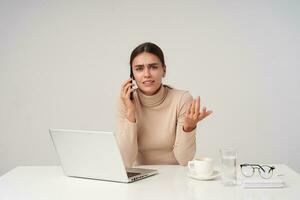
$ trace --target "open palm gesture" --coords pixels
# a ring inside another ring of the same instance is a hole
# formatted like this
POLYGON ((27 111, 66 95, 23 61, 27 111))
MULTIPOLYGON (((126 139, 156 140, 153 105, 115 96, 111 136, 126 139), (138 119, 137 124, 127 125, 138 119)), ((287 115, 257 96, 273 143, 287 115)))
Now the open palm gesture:
POLYGON ((187 109, 185 114, 184 125, 183 127, 184 131, 189 132, 195 129, 197 125, 198 121, 199 122, 211 114, 213 112, 210 110, 206 110, 206 107, 203 107, 201 112, 200 107, 200 97, 198 96, 197 98, 192 101, 188 104, 187 109))

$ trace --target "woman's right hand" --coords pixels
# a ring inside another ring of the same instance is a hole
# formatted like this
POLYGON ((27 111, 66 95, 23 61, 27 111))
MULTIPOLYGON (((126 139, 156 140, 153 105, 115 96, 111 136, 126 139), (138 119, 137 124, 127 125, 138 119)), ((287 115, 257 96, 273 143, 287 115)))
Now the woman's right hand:
POLYGON ((130 93, 133 92, 134 89, 131 88, 132 85, 133 87, 132 80, 133 79, 128 79, 122 84, 121 89, 121 93, 120 95, 124 105, 126 109, 126 117, 129 121, 134 122, 136 121, 135 116, 135 107, 134 100, 130 100, 130 93))

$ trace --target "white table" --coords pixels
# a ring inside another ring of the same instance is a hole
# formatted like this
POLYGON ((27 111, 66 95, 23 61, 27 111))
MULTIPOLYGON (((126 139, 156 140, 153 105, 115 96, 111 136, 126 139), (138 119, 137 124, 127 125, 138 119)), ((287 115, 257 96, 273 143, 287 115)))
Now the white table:
POLYGON ((74 200, 78 199, 83 200, 93 199, 98 200, 105 199, 128 199, 132 200, 155 199, 176 199, 180 200, 193 199, 208 200, 212 199, 245 200, 277 200, 300 200, 300 175, 285 165, 276 165, 277 173, 285 175, 280 177, 285 181, 287 187, 274 189, 245 189, 238 186, 225 187, 221 183, 219 178, 211 181, 199 181, 188 178, 186 174, 187 168, 185 167, 173 165, 165 165, 147 166, 147 168, 154 168, 159 170, 159 174, 130 184, 107 182, 88 179, 65 177, 60 166, 22 166, 14 169, 0 177, 0 200, 52 200, 61 199, 74 200))

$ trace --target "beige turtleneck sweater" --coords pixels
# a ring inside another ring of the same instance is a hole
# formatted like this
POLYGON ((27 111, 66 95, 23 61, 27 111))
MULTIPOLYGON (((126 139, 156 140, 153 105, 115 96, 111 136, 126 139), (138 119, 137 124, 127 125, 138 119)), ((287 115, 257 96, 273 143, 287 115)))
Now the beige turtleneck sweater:
POLYGON ((117 141, 125 166, 130 167, 134 165, 169 164, 175 164, 186 165, 189 160, 192 160, 195 154, 196 147, 195 138, 196 129, 190 132, 183 132, 183 125, 187 103, 193 99, 189 92, 170 88, 166 86, 162 86, 157 93, 151 96, 147 96, 137 89, 134 93, 134 99, 136 107, 136 122, 133 123, 128 120, 125 115, 125 107, 121 99, 119 97, 117 115, 117 128, 116 135, 117 141))

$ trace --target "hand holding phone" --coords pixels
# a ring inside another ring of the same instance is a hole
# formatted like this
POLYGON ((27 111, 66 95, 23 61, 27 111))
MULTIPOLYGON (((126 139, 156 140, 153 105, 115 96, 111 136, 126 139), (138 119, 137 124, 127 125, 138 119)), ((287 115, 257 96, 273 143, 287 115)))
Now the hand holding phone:
POLYGON ((126 109, 126 114, 125 114, 128 120, 132 122, 135 122, 135 104, 133 100, 131 100, 130 96, 132 96, 133 98, 132 92, 133 92, 131 88, 135 89, 134 88, 134 85, 132 85, 132 79, 128 79, 122 84, 121 91, 120 95, 126 109))
POLYGON ((131 79, 131 84, 132 84, 130 88, 131 88, 132 92, 130 94, 130 100, 133 100, 134 99, 133 94, 134 90, 138 88, 137 87, 136 83, 134 79, 131 79))

